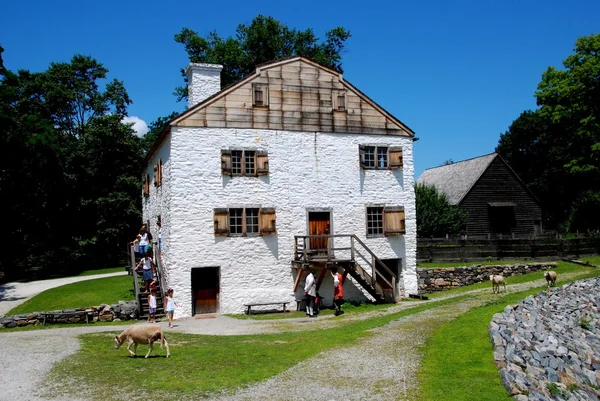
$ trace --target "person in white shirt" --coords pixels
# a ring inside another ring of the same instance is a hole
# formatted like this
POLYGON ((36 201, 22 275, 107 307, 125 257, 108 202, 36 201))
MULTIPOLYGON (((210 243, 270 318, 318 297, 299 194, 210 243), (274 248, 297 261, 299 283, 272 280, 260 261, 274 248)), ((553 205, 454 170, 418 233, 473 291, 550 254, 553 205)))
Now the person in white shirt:
POLYGON ((316 317, 314 314, 314 305, 316 294, 316 281, 314 275, 315 272, 314 269, 309 269, 309 273, 306 278, 304 290, 304 295, 305 293, 307 299, 306 302, 307 314, 311 317, 316 317))

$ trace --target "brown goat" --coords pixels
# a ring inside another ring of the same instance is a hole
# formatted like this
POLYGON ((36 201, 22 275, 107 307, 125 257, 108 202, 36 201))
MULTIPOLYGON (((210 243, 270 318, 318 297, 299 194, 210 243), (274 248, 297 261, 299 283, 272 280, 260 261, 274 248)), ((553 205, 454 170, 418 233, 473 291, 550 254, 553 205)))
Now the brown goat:
POLYGON ((546 280, 549 288, 550 286, 554 287, 556 282, 557 277, 557 273, 554 271, 547 271, 545 272, 544 273, 544 277, 546 280))

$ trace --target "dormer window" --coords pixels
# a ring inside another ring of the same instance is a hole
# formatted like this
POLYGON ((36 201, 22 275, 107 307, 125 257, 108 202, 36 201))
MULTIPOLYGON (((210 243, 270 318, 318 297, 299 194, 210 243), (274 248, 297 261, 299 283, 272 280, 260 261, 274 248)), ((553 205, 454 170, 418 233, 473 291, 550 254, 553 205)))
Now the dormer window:
POLYGON ((253 84, 253 106, 260 107, 268 107, 269 103, 268 88, 268 84, 253 84))
POLYGON ((346 100, 346 95, 345 91, 334 91, 332 96, 333 102, 333 110, 336 111, 343 111, 343 112, 347 111, 346 100))

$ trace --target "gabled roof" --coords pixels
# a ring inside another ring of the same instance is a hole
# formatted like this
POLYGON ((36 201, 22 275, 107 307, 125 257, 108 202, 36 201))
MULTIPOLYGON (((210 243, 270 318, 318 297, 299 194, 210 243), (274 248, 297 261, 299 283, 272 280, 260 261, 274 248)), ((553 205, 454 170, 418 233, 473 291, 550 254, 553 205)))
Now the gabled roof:
POLYGON ((414 132, 407 126, 347 81, 344 80, 341 73, 319 64, 309 59, 300 56, 296 56, 262 64, 257 66, 255 72, 247 76, 236 83, 225 88, 185 111, 171 120, 157 139, 148 153, 143 164, 147 164, 153 155, 170 132, 171 127, 181 125, 187 119, 193 117, 194 114, 215 104, 229 94, 252 81, 260 78, 262 72, 276 67, 293 63, 302 63, 310 65, 334 76, 339 83, 362 99, 364 103, 369 105, 379 113, 386 118, 392 128, 397 131, 399 135, 414 137, 414 132))
POLYGON ((497 153, 493 153, 487 155, 425 170, 416 182, 420 184, 432 185, 440 192, 445 194, 449 203, 453 205, 459 204, 498 155, 497 153))

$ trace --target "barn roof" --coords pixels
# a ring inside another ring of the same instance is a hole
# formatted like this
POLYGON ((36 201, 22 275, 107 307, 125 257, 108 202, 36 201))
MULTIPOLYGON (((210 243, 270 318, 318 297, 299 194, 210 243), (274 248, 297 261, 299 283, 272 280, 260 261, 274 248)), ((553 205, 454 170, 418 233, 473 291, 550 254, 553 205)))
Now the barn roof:
POLYGON ((453 205, 459 204, 492 162, 498 155, 497 152, 487 155, 425 170, 417 181, 417 183, 429 185, 433 185, 438 191, 445 194, 449 203, 453 205))

